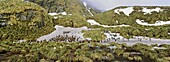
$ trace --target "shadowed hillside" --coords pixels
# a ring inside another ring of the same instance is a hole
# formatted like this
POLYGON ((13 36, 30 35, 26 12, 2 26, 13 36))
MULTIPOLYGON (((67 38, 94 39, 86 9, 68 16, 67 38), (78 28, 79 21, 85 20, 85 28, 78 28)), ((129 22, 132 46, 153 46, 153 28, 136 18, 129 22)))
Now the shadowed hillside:
POLYGON ((53 24, 51 20, 49 19, 51 19, 48 15, 47 11, 40 6, 36 4, 29 2, 27 2, 19 0, 4 0, 6 1, 1 1, 0 4, 0 38, 1 40, 8 39, 18 40, 21 39, 33 39, 48 33, 52 31, 53 29, 53 24), (39 34, 40 33, 42 34, 39 34))
MULTIPOLYGON (((47 12, 58 12, 56 13, 61 12, 66 12, 70 14, 74 14, 85 15, 90 15, 90 14, 87 10, 85 6, 78 0, 29 0, 27 1, 36 3, 41 6, 47 10, 49 11, 47 12)), ((93 14, 96 14, 98 12, 93 10, 93 9, 90 9, 93 14)))

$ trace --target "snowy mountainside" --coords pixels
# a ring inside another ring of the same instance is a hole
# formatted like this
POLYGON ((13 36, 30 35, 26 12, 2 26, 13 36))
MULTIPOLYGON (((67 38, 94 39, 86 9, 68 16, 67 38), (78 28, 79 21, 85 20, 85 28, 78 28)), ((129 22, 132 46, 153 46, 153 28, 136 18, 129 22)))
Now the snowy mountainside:
POLYGON ((119 24, 130 24, 134 23, 135 24, 134 22, 138 19, 143 20, 149 24, 153 24, 159 21, 170 21, 169 15, 170 11, 170 9, 169 11, 170 7, 166 6, 121 6, 123 7, 118 7, 108 11, 95 15, 94 18, 95 20, 102 24, 110 25, 119 24), (118 21, 119 21, 119 23, 115 22, 118 21), (124 19, 126 20, 123 20, 124 19))
MULTIPOLYGON (((168 6, 121 6, 116 8, 115 8, 111 10, 101 13, 96 15, 92 18, 91 19, 98 23, 98 24, 110 26, 121 25, 127 25, 130 27, 123 27, 109 28, 108 30, 114 33, 119 33, 124 37, 129 38, 127 37, 140 36, 146 37, 157 38, 170 39, 169 33, 170 31, 170 7, 168 6)), ((108 29, 103 29, 106 30, 108 29)))

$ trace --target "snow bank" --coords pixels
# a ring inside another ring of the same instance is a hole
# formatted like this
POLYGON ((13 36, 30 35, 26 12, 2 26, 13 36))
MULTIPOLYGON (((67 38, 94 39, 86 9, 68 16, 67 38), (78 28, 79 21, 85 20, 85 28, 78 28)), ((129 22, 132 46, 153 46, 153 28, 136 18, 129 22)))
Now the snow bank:
POLYGON ((126 15, 129 16, 129 14, 130 14, 134 11, 133 7, 129 7, 127 8, 119 9, 115 9, 114 12, 118 14, 120 14, 120 12, 122 12, 126 15))
POLYGON ((92 25, 101 25, 99 23, 94 20, 88 20, 86 21, 92 25))
POLYGON ((66 12, 54 13, 56 12, 52 13, 48 13, 48 15, 54 16, 53 19, 57 19, 59 17, 56 15, 73 15, 71 14, 67 14, 66 12))
POLYGON ((161 49, 166 49, 168 48, 162 47, 154 47, 150 50, 161 49))
POLYGON ((76 36, 74 37, 79 38, 80 42, 82 40, 84 40, 83 33, 80 32, 83 30, 91 30, 86 27, 85 26, 80 28, 75 28, 60 26, 57 25, 55 26, 56 30, 51 33, 47 35, 42 36, 37 39, 37 41, 41 41, 46 40, 48 41, 52 39, 53 38, 55 38, 60 35, 60 36, 64 36, 68 35, 68 37, 76 36), (70 32, 68 33, 62 33, 64 32, 70 32))
POLYGON ((144 20, 137 19, 136 22, 137 23, 140 25, 153 26, 158 26, 170 24, 170 21, 158 21, 154 24, 150 24, 146 22, 144 22, 144 20))
POLYGON ((120 25, 112 26, 104 25, 100 25, 100 26, 108 28, 111 27, 128 27, 130 25, 126 25, 122 24, 124 25, 120 25))
POLYGON ((60 12, 58 13, 55 12, 51 13, 47 13, 52 16, 61 15, 67 15, 67 13, 65 12, 60 12))
POLYGON ((111 26, 106 25, 102 25, 97 22, 94 20, 93 20, 90 19, 86 21, 92 25, 96 25, 108 28, 109 27, 128 27, 130 25, 123 25, 125 24, 121 25, 111 26))
POLYGON ((152 14, 150 13, 154 11, 159 12, 164 10, 162 9, 158 7, 154 9, 150 9, 144 8, 143 7, 142 12, 144 12, 144 14, 148 14, 149 13, 150 14, 152 14))
POLYGON ((47 13, 52 16, 58 15, 58 13, 47 13))

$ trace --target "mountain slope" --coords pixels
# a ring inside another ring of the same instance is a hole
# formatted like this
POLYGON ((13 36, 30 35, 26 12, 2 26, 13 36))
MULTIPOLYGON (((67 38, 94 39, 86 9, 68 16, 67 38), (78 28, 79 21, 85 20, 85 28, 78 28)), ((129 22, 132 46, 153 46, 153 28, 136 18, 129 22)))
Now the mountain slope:
POLYGON ((170 20, 169 16, 170 10, 169 11, 170 7, 166 7, 152 6, 137 6, 131 7, 125 6, 123 7, 118 7, 112 10, 99 14, 94 17, 96 21, 97 20, 99 23, 104 24, 110 25, 119 24, 128 24, 133 23, 136 19, 140 19, 145 20, 145 22, 151 23, 155 23, 155 22, 160 20, 165 21, 166 21, 170 20), (116 21, 117 20, 121 23, 116 23, 116 21), (112 23, 109 22, 113 21, 112 22, 112 23), (125 19, 127 20, 122 20, 125 19), (132 19, 132 23, 131 21, 132 19))
MULTIPOLYGON (((87 9, 86 11, 86 7, 78 0, 27 0, 30 2, 36 3, 41 6, 47 10, 49 11, 47 12, 58 12, 56 13, 63 12, 67 12, 69 14, 75 14, 84 15, 88 16, 86 15, 90 16, 91 15, 87 9)), ((92 9, 90 11, 94 14, 98 13, 92 9)))
POLYGON ((90 8, 86 5, 82 3, 78 0, 72 0, 74 1, 68 0, 24 0, 26 1, 20 0, 0 0, 1 1, 0 4, 0 40, 37 40, 35 39, 39 37, 48 34, 54 30, 54 25, 60 25, 72 27, 80 27, 89 25, 86 21, 86 16, 92 16, 92 14, 90 13, 97 14, 95 13, 97 12, 92 9, 88 9, 90 8), (51 16, 50 13, 66 13, 66 15, 59 15, 51 16), (53 19, 56 18, 58 19, 53 19), (71 23, 73 24, 70 24, 71 23))
POLYGON ((53 29, 53 24, 50 17, 48 15, 47 11, 45 9, 38 5, 30 2, 26 2, 21 0, 4 0, 6 1, 1 1, 0 4, 0 40, 6 40, 8 39, 13 40, 30 39, 34 39, 40 36, 47 34, 55 29, 53 29))
POLYGON ((112 26, 117 25, 130 25, 130 27, 119 27, 111 29, 103 29, 105 30, 109 30, 113 32, 117 32, 121 34, 123 36, 127 38, 135 36, 141 36, 155 38, 166 38, 170 39, 169 33, 170 33, 170 15, 170 7, 166 6, 135 6, 121 6, 123 7, 119 7, 115 8, 112 10, 98 14, 93 17, 95 21, 96 21, 101 24, 112 26))

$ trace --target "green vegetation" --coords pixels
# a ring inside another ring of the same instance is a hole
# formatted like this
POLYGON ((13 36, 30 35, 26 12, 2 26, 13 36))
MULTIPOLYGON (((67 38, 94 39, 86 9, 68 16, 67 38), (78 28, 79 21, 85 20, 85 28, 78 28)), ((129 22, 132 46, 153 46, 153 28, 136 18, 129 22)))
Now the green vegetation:
POLYGON ((93 19, 100 23, 101 24, 113 26, 116 25, 120 25, 124 24, 126 25, 130 25, 130 27, 124 27, 108 28, 102 28, 103 31, 106 30, 110 31, 114 33, 117 32, 115 33, 120 33, 123 37, 128 38, 130 38, 134 36, 142 36, 146 37, 155 38, 170 39, 170 36, 168 34, 170 31, 170 27, 169 27, 170 25, 154 26, 143 26, 136 23, 136 20, 139 19, 143 20, 148 23, 155 23, 157 21, 168 21, 170 20, 169 16, 170 11, 170 7, 166 6, 161 7, 159 6, 135 6, 133 7, 134 11, 128 16, 126 15, 122 12, 120 12, 120 14, 115 13, 114 10, 123 8, 127 8, 129 6, 124 6, 122 7, 118 7, 112 10, 101 13, 94 16, 93 19), (144 14, 144 12, 140 11, 144 7, 145 7, 149 9, 155 9, 157 7, 161 8, 162 10, 163 8, 163 11, 157 12, 152 12, 152 14, 144 14))
MULTIPOLYGON (((29 2, 32 2, 37 4, 41 6, 46 9, 49 13, 51 12, 55 12, 59 13, 62 12, 66 12, 67 14, 71 14, 73 15, 62 16, 60 15, 57 20, 54 20, 55 24, 60 25, 67 27, 81 27, 86 26, 91 27, 86 21, 86 17, 91 17, 91 15, 86 9, 82 3, 78 0, 29 0, 29 2)), ((94 15, 98 13, 100 12, 98 11, 96 11, 92 9, 90 9, 91 11, 94 15)))
POLYGON ((105 36, 104 32, 103 32, 99 30, 89 30, 87 31, 83 31, 84 34, 82 35, 86 38, 91 38, 93 42, 94 41, 98 41, 105 40, 106 36, 105 36))
POLYGON ((0 40, 35 40, 39 37, 50 33, 50 32, 54 31, 54 25, 60 25, 68 27, 81 27, 86 26, 91 27, 89 23, 86 22, 86 17, 90 17, 91 16, 87 14, 90 13, 86 10, 85 9, 83 5, 77 0, 71 1, 70 0, 66 1, 60 0, 61 1, 51 0, 48 1, 44 0, 40 1, 40 0, 33 1, 29 0, 32 2, 27 2, 20 0, 5 0, 0 2, 0 40), (66 15, 50 16, 49 17, 48 12, 54 12, 52 11, 56 10, 56 12, 66 12, 69 14, 74 14, 72 15, 66 15), (53 17, 58 17, 57 19, 53 19, 53 17), (58 4, 59 6, 55 5, 58 4), (65 5, 67 7, 64 7, 65 5), (63 9, 60 8, 63 7, 63 9), (72 2, 71 4, 69 3, 72 2), (72 3, 75 2, 77 3, 72 3), (50 7, 45 7, 48 6, 50 7), (87 16, 83 16, 84 15, 85 15, 87 16), (36 3, 38 4, 35 4, 36 3), (64 3, 64 6, 63 5, 64 3), (43 7, 45 8, 42 8, 43 7), (73 10, 70 10, 71 9, 73 10))
POLYGON ((101 13, 94 16, 94 19, 101 24, 108 25, 116 25, 125 24, 135 26, 139 25, 135 22, 137 18, 138 19, 145 20, 145 22, 151 23, 155 23, 157 21, 169 21, 170 19, 169 17, 170 15, 169 16, 170 10, 169 11, 170 7, 166 6, 160 7, 162 6, 159 6, 157 7, 163 9, 163 11, 157 12, 155 11, 151 13, 153 14, 143 14, 145 13, 141 11, 143 7, 145 7, 149 9, 150 8, 156 9, 155 8, 158 6, 133 6, 134 11, 128 16, 126 15, 122 12, 120 12, 120 14, 115 13, 115 11, 113 10, 127 8, 128 6, 126 7, 118 7, 112 10, 101 13), (118 23, 116 22, 117 20, 118 22, 118 23))
POLYGON ((55 20, 54 18, 54 22, 55 24, 67 27, 78 27, 89 26, 91 25, 87 22, 86 21, 85 17, 78 15, 68 15, 64 16, 58 16, 58 19, 55 20))
MULTIPOLYGON (((27 2, 20 0, 1 0, 0 5, 0 40, 19 40, 23 39, 28 40, 35 40, 36 38, 49 33, 53 31, 54 30, 53 26, 56 25, 61 25, 67 27, 74 27, 74 28, 86 26, 90 28, 101 28, 99 29, 101 32, 106 31, 110 31, 114 33, 120 33, 123 37, 128 38, 130 38, 134 36, 142 36, 146 37, 155 38, 170 39, 170 36, 167 34, 170 33, 170 25, 156 26, 142 26, 136 23, 136 19, 139 19, 144 20, 149 23, 154 23, 159 20, 168 21, 170 20, 169 16, 170 8, 165 6, 166 7, 159 7, 165 10, 158 13, 159 12, 152 12, 152 14, 144 14, 144 13, 140 11, 145 6, 135 6, 133 7, 134 11, 128 16, 126 15, 122 12, 120 12, 120 14, 115 13, 114 10, 122 8, 127 8, 127 6, 119 7, 116 8, 112 10, 98 14, 95 13, 98 13, 91 9, 94 14, 96 14, 93 18, 86 9, 79 1, 80 0, 72 0, 74 1, 66 0, 29 0, 29 2, 27 2), (123 27, 109 28, 105 28, 97 26, 91 26, 88 22, 87 24, 87 19, 94 19, 101 24, 112 26, 115 25, 120 25, 124 24, 126 25, 130 25, 130 27, 123 27), (57 12, 57 13, 62 12, 66 12, 69 14, 73 14, 71 15, 64 15, 50 16, 49 17, 48 12, 57 12), (56 19, 51 19, 54 17, 59 17, 56 19)), ((100 40, 104 39, 104 37, 103 33, 87 31, 84 36, 87 38, 90 37, 97 37, 92 40, 100 40), (93 36, 89 36, 88 37, 89 33, 94 34, 93 36), (97 35, 102 35, 102 37, 101 37, 97 35)), ((158 6, 147 6, 145 7, 149 9, 153 8, 153 9, 157 7, 158 6)))
MULTIPOLYGON (((116 8, 112 10, 99 14, 91 8, 91 11, 93 14, 98 14, 93 17, 92 17, 83 5, 77 0, 28 0, 31 2, 27 2, 20 0, 0 0, 0 56, 0 62, 52 62, 56 61, 61 62, 170 62, 170 45, 162 44, 164 45, 153 45, 149 46, 144 44, 136 44, 132 46, 128 46, 125 44, 110 43, 104 44, 97 42, 103 40, 107 37, 104 35, 104 31, 110 31, 114 33, 120 33, 124 37, 128 39, 134 36, 142 36, 146 37, 157 38, 170 39, 169 32, 170 34, 170 25, 156 26, 142 26, 136 23, 135 20, 138 19, 144 20, 149 23, 154 23, 159 20, 168 21, 170 20, 170 7, 159 7, 165 10, 161 12, 152 12, 152 14, 145 14, 139 11, 143 7, 136 6, 134 7, 135 11, 130 14, 130 16, 125 15, 122 11, 119 15, 113 11, 116 9, 123 8, 128 8, 125 6, 116 8), (51 33, 54 29, 54 25, 61 25, 67 27, 74 27, 74 28, 86 26, 92 28, 99 28, 95 30, 83 31, 83 35, 85 38, 89 38, 93 39, 90 42, 85 40, 78 42, 74 42, 75 38, 73 37, 65 39, 65 36, 60 36, 56 39, 51 39, 54 41, 49 41, 37 42, 36 39, 41 36, 51 33), (108 28, 104 28, 100 26, 91 26, 88 22, 87 24, 87 19, 94 19, 101 24, 112 26, 113 25, 120 25, 124 24, 126 25, 130 25, 130 27, 122 27, 108 28), (73 15, 63 15, 49 16, 48 13, 50 12, 66 12, 73 15), (17 40, 28 40, 23 43, 17 40), (65 40, 70 42, 60 42, 65 40), (54 17, 59 17, 56 19, 52 18, 54 17), (164 49, 158 49, 162 47, 164 49), (71 39, 72 40, 67 40, 67 39, 71 39), (159 48, 157 49, 153 47, 159 48)), ((158 6, 146 7, 149 8, 155 8, 158 6)))
MULTIPOLYGON (((170 8, 166 6, 162 7, 158 7, 165 10, 158 13, 159 12, 152 12, 152 14, 145 14, 139 10, 142 10, 142 7, 145 7, 149 9, 153 9, 159 6, 135 6, 133 7, 134 11, 128 16, 126 15, 122 12, 120 12, 120 14, 115 13, 114 10, 122 8, 126 8, 129 6, 118 7, 112 10, 98 14, 93 17, 92 17, 83 5, 77 0, 69 1, 71 0, 29 0, 29 2, 27 2, 20 0, 1 0, 0 5, 0 39, 3 40, 9 39, 12 40, 18 40, 22 39, 31 40, 35 40, 36 38, 49 33, 53 31, 54 30, 53 26, 56 25, 61 25, 67 27, 76 27, 74 28, 86 26, 90 28, 101 28, 101 31, 105 31, 105 30, 113 32, 120 33, 123 37, 128 38, 130 38, 134 36, 142 36, 146 37, 157 38, 170 39, 170 36, 167 34, 170 33, 170 29, 169 25, 157 26, 142 26, 136 23, 136 19, 139 19, 144 20, 149 23, 154 23, 159 20, 168 21, 170 20, 169 16, 170 8), (113 25, 120 25, 124 24, 126 25, 130 25, 130 27, 126 27, 108 28, 104 28, 97 26, 92 26, 88 23, 85 21, 88 19, 94 19, 101 24, 112 26, 113 25), (52 16, 48 16, 48 12, 66 12, 69 14, 73 14, 71 15, 64 15, 52 16), (52 19, 52 17, 59 17, 56 19, 52 19)), ((95 14, 98 13, 93 10, 91 11, 95 14)), ((93 35, 98 37, 98 34, 93 35)))
MULTIPOLYGON (((76 14, 81 15, 92 16, 90 14, 83 5, 83 4, 80 3, 80 0, 30 0, 28 1, 36 3, 41 6, 47 10, 49 11, 47 12, 58 12, 56 13, 61 12, 66 12, 70 14, 76 14)), ((94 13, 92 14, 96 14, 98 12, 96 11, 92 10, 90 11, 94 13)))
POLYGON ((12 62, 23 62, 21 61, 27 62, 31 62, 48 61, 46 62, 55 61, 64 62, 73 61, 73 62, 77 61, 84 62, 102 62, 100 61, 109 62, 113 61, 128 62, 169 62, 170 60, 169 61, 170 52, 169 54, 170 46, 170 45, 159 45, 161 46, 153 45, 149 46, 144 44, 137 44, 132 46, 128 46, 125 44, 110 43, 106 44, 96 43, 93 42, 89 43, 71 42, 73 43, 63 42, 23 42, 22 43, 7 41, 2 41, 0 44, 0 61, 5 62, 7 61, 12 62), (165 47, 166 49, 152 49, 153 47, 165 47), (115 45, 115 48, 111 48, 114 47, 115 45), (169 46, 167 47, 164 46, 169 46))
POLYGON ((6 1, 1 1, 0 4, 0 20, 1 18, 0 24, 1 22, 0 29, 0 40, 19 40, 23 39, 28 40, 34 40, 39 37, 43 35, 47 34, 53 31, 54 30, 53 27, 54 26, 52 20, 51 22, 52 18, 50 16, 49 18, 47 11, 40 6, 30 2, 27 2, 19 0, 4 0, 6 1))

